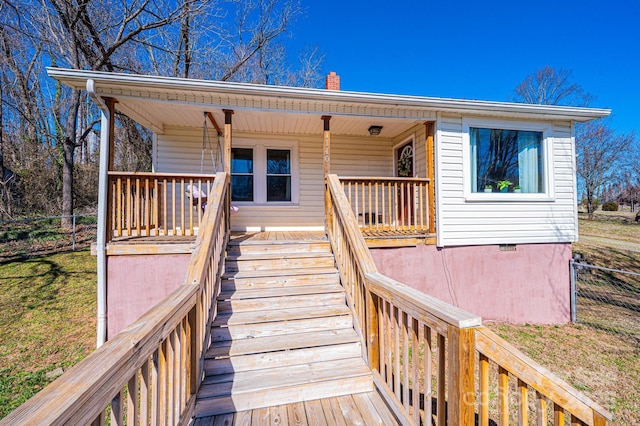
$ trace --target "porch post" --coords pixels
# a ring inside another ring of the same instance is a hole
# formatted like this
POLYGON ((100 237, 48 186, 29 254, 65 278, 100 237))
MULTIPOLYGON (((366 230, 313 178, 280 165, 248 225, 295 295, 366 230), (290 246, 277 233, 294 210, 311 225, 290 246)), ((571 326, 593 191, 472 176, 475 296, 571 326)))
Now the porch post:
POLYGON ((428 231, 431 235, 435 233, 435 168, 434 145, 434 122, 425 122, 426 166, 428 180, 429 178, 428 195, 428 202, 429 216, 428 231))
POLYGON ((114 143, 115 99, 111 98, 103 98, 101 125, 100 150, 98 211, 97 224, 98 228, 96 249, 97 267, 97 341, 95 345, 99 348, 107 339, 107 307, 106 303, 107 277, 106 245, 111 237, 111 215, 109 210, 111 206, 111 195, 108 172, 113 169, 114 157, 113 151, 114 143))
POLYGON ((223 168, 223 172, 230 174, 231 164, 231 155, 232 133, 232 116, 235 112, 233 110, 223 109, 225 117, 224 130, 224 148, 223 161, 224 159, 223 168))
POLYGON ((330 122, 331 116, 323 116, 320 118, 324 121, 323 138, 323 158, 324 174, 325 180, 330 172, 330 122))

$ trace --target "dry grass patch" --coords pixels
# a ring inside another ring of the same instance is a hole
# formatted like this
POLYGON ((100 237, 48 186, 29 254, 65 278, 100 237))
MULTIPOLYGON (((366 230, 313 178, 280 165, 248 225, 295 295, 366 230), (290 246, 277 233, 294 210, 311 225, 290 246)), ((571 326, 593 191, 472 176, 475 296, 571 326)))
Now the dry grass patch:
POLYGON ((611 334, 578 324, 557 326, 539 325, 511 325, 495 323, 486 323, 488 327, 539 363, 606 408, 614 415, 613 425, 625 425, 640 424, 640 348, 634 343, 623 336, 611 334))

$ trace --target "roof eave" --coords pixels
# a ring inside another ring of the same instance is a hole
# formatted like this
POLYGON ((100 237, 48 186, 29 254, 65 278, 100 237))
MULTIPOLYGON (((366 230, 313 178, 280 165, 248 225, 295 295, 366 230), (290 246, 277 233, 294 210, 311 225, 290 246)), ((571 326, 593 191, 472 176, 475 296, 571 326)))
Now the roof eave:
POLYGON ((132 86, 174 91, 220 93, 232 93, 239 96, 256 96, 294 99, 323 102, 372 104, 389 107, 421 108, 446 112, 479 115, 498 115, 517 116, 550 120, 569 120, 583 122, 608 116, 612 111, 608 109, 556 106, 459 99, 424 97, 360 92, 336 91, 308 88, 260 85, 254 84, 140 75, 111 73, 107 72, 54 68, 47 68, 48 75, 75 89, 85 90, 87 80, 94 80, 98 87, 102 84, 117 84, 121 86, 132 86))

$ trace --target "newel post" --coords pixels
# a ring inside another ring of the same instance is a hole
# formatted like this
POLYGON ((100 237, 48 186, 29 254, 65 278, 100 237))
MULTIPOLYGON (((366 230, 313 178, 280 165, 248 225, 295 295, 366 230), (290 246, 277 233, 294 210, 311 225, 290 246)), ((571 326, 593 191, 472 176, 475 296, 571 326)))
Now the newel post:
POLYGON ((475 421, 475 393, 474 378, 475 356, 475 328, 460 328, 453 325, 448 325, 448 376, 447 385, 448 389, 447 402, 447 416, 449 424, 462 426, 473 425, 475 421))
POLYGON ((330 228, 329 218, 331 206, 330 193, 328 178, 330 171, 330 122, 331 116, 323 116, 320 118, 324 121, 323 130, 323 170, 325 193, 325 231, 328 232, 330 228))

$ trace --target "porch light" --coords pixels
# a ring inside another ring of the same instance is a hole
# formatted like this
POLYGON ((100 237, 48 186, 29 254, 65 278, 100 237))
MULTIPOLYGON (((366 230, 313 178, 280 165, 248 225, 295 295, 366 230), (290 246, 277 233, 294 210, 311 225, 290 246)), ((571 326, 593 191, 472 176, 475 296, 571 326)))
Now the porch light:
POLYGON ((383 127, 384 126, 375 125, 373 125, 369 127, 368 131, 371 136, 377 136, 380 134, 383 127))

